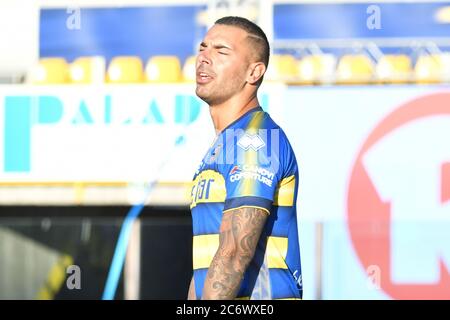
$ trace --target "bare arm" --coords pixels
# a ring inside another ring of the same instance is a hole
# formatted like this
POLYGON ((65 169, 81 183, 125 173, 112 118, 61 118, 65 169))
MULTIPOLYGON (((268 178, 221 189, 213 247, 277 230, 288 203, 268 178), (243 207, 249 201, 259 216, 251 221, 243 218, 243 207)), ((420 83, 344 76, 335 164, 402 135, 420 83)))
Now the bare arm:
POLYGON ((195 284, 194 277, 193 275, 192 277, 189 288, 188 295, 188 300, 196 300, 195 288, 195 284))
POLYGON ((238 292, 244 274, 248 266, 254 255, 256 247, 268 216, 268 212, 262 209, 249 207, 244 207, 224 212, 220 229, 219 243, 219 247, 212 261, 207 273, 202 295, 203 299, 217 299, 222 300, 235 298, 238 292))

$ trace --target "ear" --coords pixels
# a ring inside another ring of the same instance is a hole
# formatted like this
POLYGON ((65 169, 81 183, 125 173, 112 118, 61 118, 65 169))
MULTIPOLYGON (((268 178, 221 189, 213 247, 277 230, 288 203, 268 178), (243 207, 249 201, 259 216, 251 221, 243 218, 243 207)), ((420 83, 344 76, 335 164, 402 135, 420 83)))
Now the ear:
POLYGON ((247 78, 247 82, 253 85, 257 84, 257 83, 262 77, 266 71, 266 66, 261 62, 258 62, 250 64, 247 78))

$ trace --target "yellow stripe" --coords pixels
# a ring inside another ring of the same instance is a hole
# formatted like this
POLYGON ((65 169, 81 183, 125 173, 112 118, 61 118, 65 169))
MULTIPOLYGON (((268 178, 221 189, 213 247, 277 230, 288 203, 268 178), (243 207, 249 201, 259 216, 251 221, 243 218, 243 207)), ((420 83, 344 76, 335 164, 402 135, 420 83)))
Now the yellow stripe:
MULTIPOLYGON (((255 112, 253 117, 246 129, 246 133, 253 134, 258 134, 258 130, 261 126, 261 123, 263 119, 264 113, 262 112, 255 112)), ((241 196, 253 195, 253 189, 255 186, 255 181, 251 179, 243 179, 243 183, 241 196)), ((250 165, 257 165, 258 163, 257 155, 257 151, 253 150, 254 149, 250 149, 245 152, 245 164, 250 165)))
POLYGON ((246 129, 246 133, 247 132, 250 134, 257 134, 259 129, 260 129, 262 121, 264 116, 264 112, 258 111, 254 113, 253 117, 250 121, 246 129))
POLYGON ((193 270, 204 268, 209 268, 210 264, 216 253, 219 246, 219 234, 211 234, 207 235, 201 235, 193 237, 193 270))
MULTIPOLYGON (((199 235, 193 237, 193 269, 209 268, 210 264, 216 253, 219 247, 219 234, 209 234, 207 235, 199 235)), ((284 237, 268 237, 266 252, 267 256, 268 268, 288 269, 285 261, 288 245, 288 239, 284 237)))
POLYGON ((269 237, 268 239, 266 253, 267 251, 268 268, 272 268, 287 269, 287 266, 285 261, 287 253, 288 245, 288 238, 284 237, 269 237))
POLYGON ((268 215, 270 215, 270 211, 267 209, 262 207, 256 206, 242 205, 244 206, 241 206, 225 210, 223 210, 223 214, 224 213, 234 210, 237 210, 243 208, 252 208, 264 210, 268 215))
POLYGON ((274 202, 273 204, 277 206, 292 206, 294 203, 295 180, 296 179, 294 175, 288 177, 281 180, 275 192, 274 198, 274 202))
POLYGON ((200 173, 195 179, 192 183, 191 198, 191 202, 190 209, 194 208, 197 204, 202 203, 220 202, 224 202, 226 197, 226 191, 225 182, 223 176, 219 172, 212 170, 205 170, 200 173))
POLYGON ((74 185, 75 193, 75 202, 80 205, 84 202, 83 201, 85 194, 85 188, 84 184, 80 182, 81 183, 77 183, 74 185))
POLYGON ((248 296, 244 296, 246 297, 237 297, 233 300, 250 300, 250 297, 248 296))

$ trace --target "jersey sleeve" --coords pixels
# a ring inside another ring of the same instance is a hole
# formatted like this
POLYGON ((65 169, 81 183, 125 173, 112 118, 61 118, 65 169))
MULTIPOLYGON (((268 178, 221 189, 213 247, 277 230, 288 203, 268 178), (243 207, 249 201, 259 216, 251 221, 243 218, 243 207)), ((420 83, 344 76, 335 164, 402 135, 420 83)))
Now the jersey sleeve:
MULTIPOLYGON (((224 208, 224 212, 244 206, 260 208, 264 210, 269 214, 274 200, 274 196, 279 182, 283 175, 283 155, 284 149, 279 130, 277 129, 259 130, 258 133, 245 131, 236 141, 232 146, 235 156, 232 162, 226 166, 223 174, 225 178, 226 192, 227 191, 224 208)), ((228 150, 231 151, 229 146, 228 150)))

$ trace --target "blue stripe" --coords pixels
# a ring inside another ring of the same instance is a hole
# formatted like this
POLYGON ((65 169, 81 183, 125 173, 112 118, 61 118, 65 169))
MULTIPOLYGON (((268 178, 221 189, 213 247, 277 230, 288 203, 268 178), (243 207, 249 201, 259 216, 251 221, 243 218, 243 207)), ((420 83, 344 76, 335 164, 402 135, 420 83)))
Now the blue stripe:
POLYGON ((288 238, 289 239, 288 246, 287 254, 285 260, 287 265, 291 271, 298 270, 301 272, 301 264, 299 243, 298 234, 297 229, 298 231, 296 220, 289 225, 288 238))
POLYGON ((194 270, 194 280, 195 284, 196 298, 199 299, 201 298, 202 293, 206 276, 208 269, 206 268, 202 269, 198 269, 194 270))
MULTIPOLYGON (((218 234, 222 218, 222 211, 224 210, 223 203, 201 203, 192 209, 193 231, 193 235, 214 234, 218 234)), ((295 224, 296 215, 294 207, 283 207, 273 206, 270 215, 266 224, 269 232, 268 235, 279 237, 288 237, 289 230, 290 226, 295 224)))
POLYGON ((264 208, 270 211, 272 207, 272 201, 264 198, 258 197, 248 196, 244 196, 246 197, 239 197, 228 199, 225 201, 224 210, 227 210, 244 206, 255 206, 264 208))
MULTIPOLYGON (((269 269, 269 276, 271 284, 272 297, 273 299, 292 298, 302 298, 302 294, 301 290, 296 287, 295 280, 288 270, 280 269, 269 269)), ((205 281, 208 270, 207 268, 200 269, 194 270, 194 277, 195 287, 197 298, 200 298, 202 294, 205 281)), ((241 287, 238 293, 237 297, 246 297, 251 295, 251 288, 248 287, 248 277, 246 276, 244 281, 241 285, 241 287)))
POLYGON ((268 219, 267 226, 271 232, 270 231, 269 235, 277 237, 288 237, 289 226, 295 221, 296 217, 296 212, 295 207, 283 207, 273 206, 272 212, 268 219))
POLYGON ((297 288, 294 277, 290 274, 289 270, 283 269, 269 269, 269 275, 271 283, 272 297, 273 299, 290 298, 301 298, 301 291, 297 288))
MULTIPOLYGON (((204 269, 200 269, 194 270, 194 278, 196 295, 197 299, 201 298, 207 273, 208 272, 208 268, 202 268, 204 269)), ((240 297, 246 297, 250 296, 250 291, 246 284, 242 283, 239 291, 237 295, 238 299, 240 297)))
POLYGON ((199 204, 191 210, 192 214, 193 228, 193 236, 208 234, 217 234, 219 233, 221 221, 222 219, 223 203, 203 203, 199 204))
MULTIPOLYGON (((193 231, 193 235, 215 234, 219 233, 222 216, 223 203, 205 203, 203 204, 199 204, 194 208, 192 209, 193 231)), ((293 207, 281 207, 273 206, 272 211, 267 221, 266 226, 267 235, 278 237, 288 237, 290 228, 295 225, 296 214, 293 207)))

